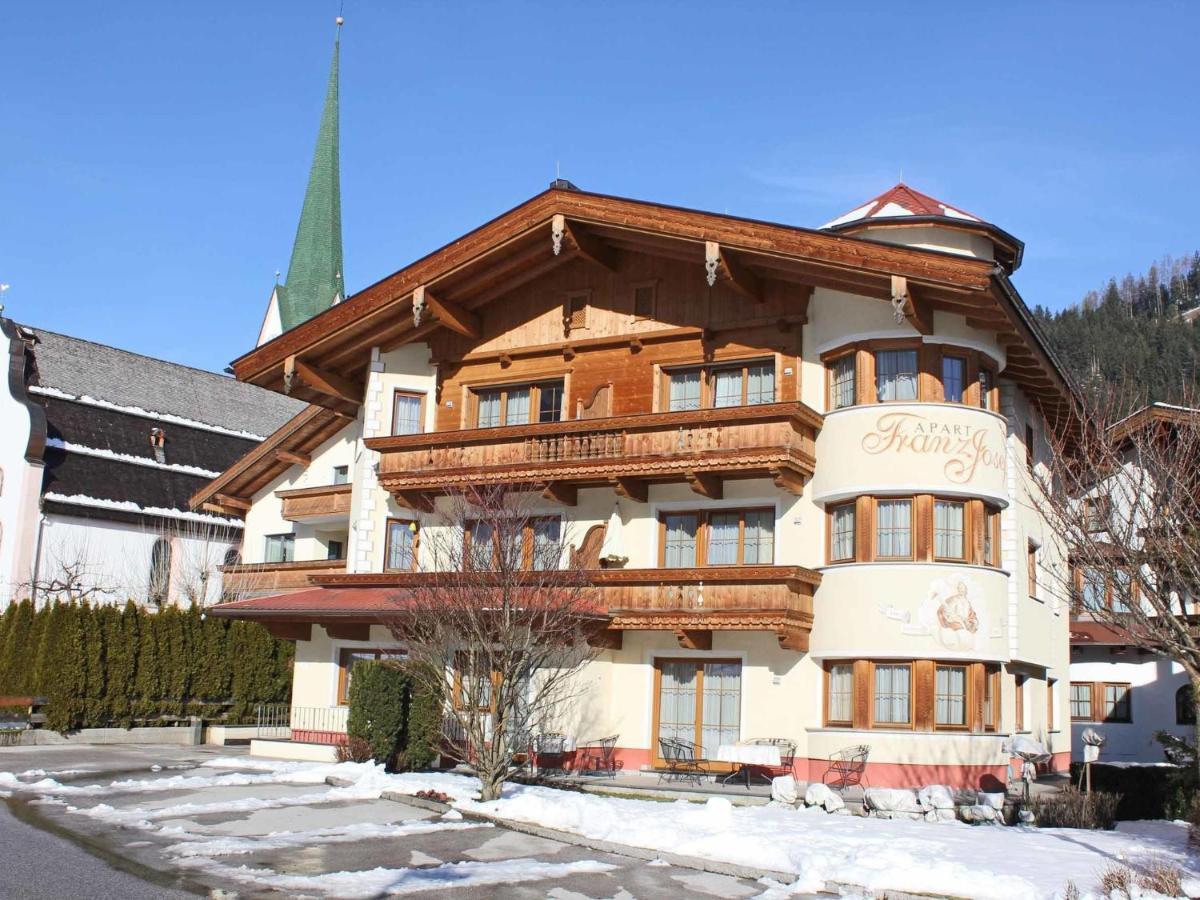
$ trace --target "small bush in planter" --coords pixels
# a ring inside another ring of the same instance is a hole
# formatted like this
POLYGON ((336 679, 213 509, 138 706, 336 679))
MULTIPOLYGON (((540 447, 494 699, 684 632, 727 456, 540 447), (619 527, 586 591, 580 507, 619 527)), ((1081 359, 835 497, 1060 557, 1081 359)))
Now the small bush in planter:
POLYGON ((1044 827, 1063 827, 1110 830, 1115 827, 1117 807, 1120 801, 1120 795, 1095 791, 1088 795, 1073 787, 1068 787, 1056 793, 1038 795, 1033 798, 1030 806, 1038 825, 1044 827))

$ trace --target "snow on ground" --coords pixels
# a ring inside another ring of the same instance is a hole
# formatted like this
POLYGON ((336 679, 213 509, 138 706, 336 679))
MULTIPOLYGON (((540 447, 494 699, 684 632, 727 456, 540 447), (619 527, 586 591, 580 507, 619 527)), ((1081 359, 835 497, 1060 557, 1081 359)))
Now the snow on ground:
MULTIPOLYGON (((209 787, 276 785, 323 787, 286 796, 253 796, 166 805, 67 807, 72 813, 169 835, 157 822, 218 812, 238 812, 378 797, 386 790, 406 794, 433 790, 449 795, 457 808, 566 831, 595 839, 789 873, 794 882, 786 887, 768 886, 767 895, 818 889, 828 881, 868 888, 1011 900, 1055 897, 1072 880, 1082 892, 1095 891, 1100 872, 1114 861, 1135 864, 1152 858, 1178 864, 1194 877, 1200 877, 1200 860, 1187 853, 1185 824, 1162 821, 1122 823, 1115 832, 1007 827, 860 818, 787 807, 734 807, 727 799, 668 803, 616 798, 530 786, 508 785, 501 801, 479 803, 476 779, 441 772, 389 775, 373 764, 321 764, 224 757, 208 763, 194 774, 114 781, 106 785, 66 786, 38 772, 0 774, 0 790, 71 799, 115 793, 132 796, 209 787), (346 786, 324 787, 328 775, 346 780, 346 786)), ((183 861, 231 879, 286 891, 315 891, 355 897, 429 889, 443 879, 457 884, 493 884, 516 879, 510 863, 490 865, 460 863, 425 869, 378 869, 367 872, 298 877, 221 863, 212 858, 269 849, 343 842, 424 830, 480 827, 452 813, 439 821, 384 826, 363 824, 311 831, 279 832, 250 840, 178 834, 171 852, 183 861)), ((552 878, 571 873, 540 862, 521 869, 523 879, 552 878)))

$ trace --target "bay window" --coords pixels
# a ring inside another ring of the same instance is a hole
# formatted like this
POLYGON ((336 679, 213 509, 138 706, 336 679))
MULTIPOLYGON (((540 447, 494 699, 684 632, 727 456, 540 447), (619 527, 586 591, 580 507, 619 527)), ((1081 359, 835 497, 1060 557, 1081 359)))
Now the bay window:
POLYGON ((830 513, 830 561, 835 562, 853 560, 855 556, 856 518, 856 503, 852 501, 835 506, 830 513))
POLYGON ((889 663, 874 665, 874 724, 888 726, 909 725, 911 721, 911 678, 912 666, 908 663, 899 664, 889 663))
POLYGON ((887 499, 876 502, 876 557, 883 559, 906 559, 912 557, 912 501, 908 499, 887 499))
POLYGON ((934 557, 940 559, 961 560, 965 559, 965 517, 966 504, 962 501, 934 500, 934 557))
POLYGON ((967 667, 962 665, 939 665, 935 669, 935 716, 935 726, 967 728, 967 667))
POLYGON ((964 401, 967 384, 967 358, 959 356, 945 355, 942 358, 942 376, 943 398, 945 402, 960 403, 964 401))
POLYGON ((880 350, 875 352, 876 395, 879 402, 914 401, 918 398, 918 354, 916 350, 880 350))
POLYGON ((832 364, 830 370, 829 395, 829 406, 832 410, 855 405, 857 401, 856 392, 856 357, 854 353, 849 353, 837 358, 832 364))
POLYGON ((906 339, 879 339, 861 341, 826 351, 820 356, 826 368, 826 409, 832 411, 859 404, 895 402, 940 402, 971 405, 994 412, 999 410, 993 358, 981 351, 950 345, 941 345, 906 339))
POLYGON ((831 728, 877 729, 923 732, 948 731, 967 731, 973 733, 996 733, 1000 731, 1001 706, 1000 701, 1001 669, 998 664, 979 662, 945 662, 927 659, 909 660, 860 660, 829 660, 824 663, 824 726, 831 728))

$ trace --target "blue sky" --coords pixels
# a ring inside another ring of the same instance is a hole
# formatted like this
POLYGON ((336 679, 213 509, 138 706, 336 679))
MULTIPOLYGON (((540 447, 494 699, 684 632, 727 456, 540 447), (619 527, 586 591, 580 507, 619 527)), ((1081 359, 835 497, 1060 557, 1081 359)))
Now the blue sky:
MULTIPOLYGON (((1015 279, 1028 303, 1060 308, 1112 276, 1200 248, 1194 215, 1200 196, 1195 35, 1200 32, 1200 4, 732 3, 399 3, 346 0, 341 87, 343 221, 348 289, 356 291, 547 187, 556 169, 585 189, 816 227, 899 180, 994 222, 1027 242, 1025 263, 1015 279)), ((34 4, 6 17, 0 55, 0 275, 8 314, 18 320, 197 366, 219 369, 252 346, 277 268, 285 272, 313 149, 332 43, 337 2, 209 3, 34 4)))

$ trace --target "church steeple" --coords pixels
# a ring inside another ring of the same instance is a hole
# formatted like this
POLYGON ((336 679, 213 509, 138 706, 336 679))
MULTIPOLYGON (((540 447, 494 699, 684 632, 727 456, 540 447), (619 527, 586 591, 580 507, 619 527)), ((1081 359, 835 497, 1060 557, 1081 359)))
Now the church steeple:
POLYGON ((343 21, 339 15, 331 66, 313 161, 285 282, 275 287, 258 341, 260 345, 309 319, 345 298, 344 283, 341 218, 339 148, 339 63, 340 31, 343 21))

